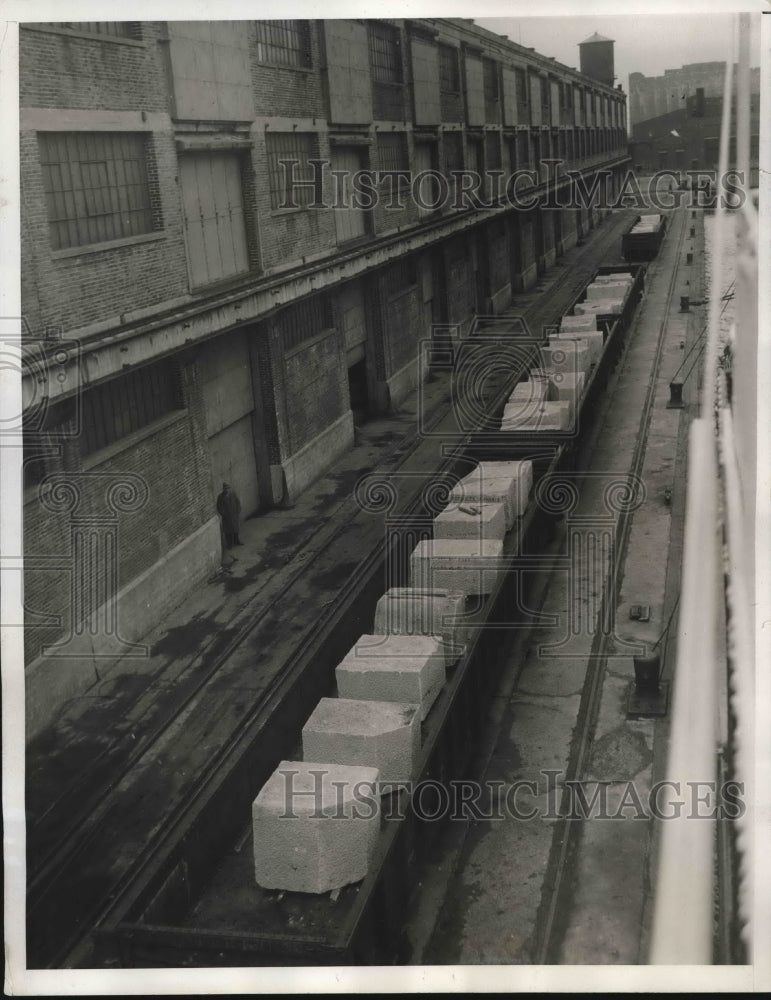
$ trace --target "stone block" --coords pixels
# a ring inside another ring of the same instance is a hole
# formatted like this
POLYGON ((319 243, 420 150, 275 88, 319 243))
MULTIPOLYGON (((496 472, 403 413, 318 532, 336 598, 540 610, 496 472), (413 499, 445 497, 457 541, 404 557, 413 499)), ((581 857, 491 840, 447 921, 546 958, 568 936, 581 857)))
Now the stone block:
POLYGON ((574 340, 558 341, 542 348, 542 352, 549 367, 556 372, 563 372, 586 371, 590 364, 590 353, 588 345, 583 345, 574 340))
POLYGON ((560 326, 560 330, 566 332, 574 331, 583 332, 589 332, 597 330, 596 322, 597 324, 596 316, 592 314, 590 315, 583 315, 573 316, 569 315, 561 317, 560 326))
POLYGON ((575 307, 575 312, 579 315, 586 315, 590 314, 595 315, 616 314, 621 312, 623 301, 622 299, 604 299, 602 300, 591 300, 579 303, 575 307))
POLYGON ((579 333, 575 332, 567 332, 550 336, 550 342, 562 342, 568 340, 574 340, 586 346, 589 352, 590 364, 596 364, 601 356, 604 342, 604 337, 603 332, 595 331, 579 333))
POLYGON ((504 503, 506 531, 511 529, 517 517, 521 516, 525 509, 532 483, 532 462, 486 462, 480 464, 459 482, 450 495, 450 501, 465 504, 479 502, 504 503))
POLYGON ((540 380, 534 380, 530 379, 526 381, 518 383, 509 397, 509 402, 520 401, 528 402, 532 400, 542 400, 545 396, 546 388, 540 380))
POLYGON ((620 282, 608 282, 606 283, 594 283, 587 286, 586 292, 588 301, 604 300, 611 299, 624 299, 630 286, 626 283, 620 282))
POLYGON ((437 539, 420 541, 411 555, 411 582, 416 586, 433 586, 460 591, 465 594, 484 595, 493 592, 501 577, 502 567, 500 562, 503 552, 502 540, 437 539))
MULTIPOLYGON (((339 697, 345 698, 415 704, 419 706, 421 719, 425 718, 445 682, 445 650, 441 640, 433 635, 363 635, 335 670, 339 697)), ((443 588, 437 583, 437 588, 458 591, 457 587, 443 588)))
POLYGON ((266 889, 318 894, 328 892, 359 881, 366 876, 372 862, 380 830, 380 813, 377 793, 378 769, 373 767, 309 762, 282 761, 252 803, 254 870, 256 883, 266 889))
POLYGON ((373 629, 374 634, 415 635, 431 636, 441 644, 445 654, 445 662, 448 667, 459 658, 469 638, 469 628, 456 622, 465 612, 465 594, 438 589, 390 588, 379 600, 376 607, 373 629))
POLYGON ((520 431, 529 433, 537 431, 567 431, 572 429, 572 413, 569 401, 543 402, 535 413, 526 419, 520 419, 509 424, 503 423, 501 430, 520 431))
POLYGON ((615 273, 601 275, 597 275, 594 280, 593 284, 604 284, 620 282, 630 285, 634 282, 634 275, 630 272, 617 272, 615 273))
POLYGON ((343 698, 322 698, 302 730, 303 759, 328 761, 333 764, 348 764, 378 768, 380 782, 406 782, 416 778, 421 743, 420 720, 418 705, 383 701, 359 700, 343 698))
POLYGON ((438 539, 448 539, 452 538, 473 539, 489 538, 502 540, 506 532, 505 511, 504 503, 452 503, 434 519, 433 538, 438 539))
POLYGON ((576 407, 584 387, 585 375, 583 372, 573 373, 565 372, 567 373, 557 373, 554 377, 552 381, 553 388, 558 400, 563 401, 568 401, 571 405, 571 412, 575 413, 576 407))

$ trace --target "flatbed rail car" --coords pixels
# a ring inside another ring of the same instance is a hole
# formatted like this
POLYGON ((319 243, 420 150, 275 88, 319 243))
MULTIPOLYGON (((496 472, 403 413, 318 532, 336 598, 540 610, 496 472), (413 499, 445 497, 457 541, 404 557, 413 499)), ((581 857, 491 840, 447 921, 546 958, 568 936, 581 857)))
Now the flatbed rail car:
MULTIPOLYGON (((599 275, 633 273, 633 281, 624 298, 620 312, 597 314, 597 326, 604 334, 603 350, 598 362, 587 375, 575 426, 578 430, 558 431, 495 430, 499 427, 503 405, 499 405, 491 414, 485 426, 470 436, 465 454, 479 462, 532 459, 534 479, 545 471, 556 448, 561 447, 566 451, 561 460, 563 470, 570 469, 575 446, 582 432, 581 423, 585 424, 593 419, 597 405, 622 352, 627 334, 644 291, 646 265, 641 264, 600 266, 592 281, 599 275)), ((571 308, 585 300, 585 289, 577 296, 571 308)), ((550 330, 547 327, 545 343, 550 330)))
MULTIPOLYGON (((328 621, 320 624, 315 643, 293 665, 279 702, 250 720, 163 844, 125 891, 95 935, 97 964, 119 964, 125 967, 383 964, 410 960, 402 926, 412 892, 411 873, 416 855, 428 856, 440 825, 417 815, 407 788, 386 804, 376 856, 367 878, 332 897, 262 890, 253 879, 250 804, 280 759, 298 759, 297 736, 319 699, 334 691, 334 668, 362 634, 369 632, 388 566, 407 566, 414 545, 431 532, 420 504, 410 512, 417 526, 395 533, 365 560, 328 621)), ((503 660, 498 631, 472 627, 465 654, 448 671, 446 684, 424 723, 418 781, 446 782, 463 777, 503 660)), ((620 313, 603 318, 607 331, 601 359, 590 376, 577 410, 583 433, 592 423, 593 403, 617 359, 643 286, 643 266, 639 266, 620 313)), ((507 433, 504 458, 533 458, 534 484, 545 474, 568 471, 572 461, 572 442, 527 435, 528 441, 507 433)), ((514 559, 519 552, 539 553, 554 531, 552 518, 532 498, 518 528, 507 534, 504 553, 514 559)), ((515 574, 504 574, 471 619, 477 626, 504 619, 512 607, 528 605, 515 574)), ((484 447, 480 456, 472 434, 435 473, 457 479, 489 455, 484 447)), ((490 410, 500 412, 511 389, 510 384, 490 410)), ((636 269, 615 264, 599 271, 605 274, 636 269)), ((538 349, 533 348, 530 366, 538 365, 538 349)), ((404 581, 390 580, 389 586, 404 585, 404 581)), ((527 376, 527 363, 518 377, 527 376)))
POLYGON ((659 224, 653 231, 634 232, 635 228, 640 222, 642 217, 638 216, 629 231, 622 236, 622 255, 625 260, 632 262, 650 261, 655 258, 666 233, 667 225, 667 215, 662 212, 659 216, 659 224))

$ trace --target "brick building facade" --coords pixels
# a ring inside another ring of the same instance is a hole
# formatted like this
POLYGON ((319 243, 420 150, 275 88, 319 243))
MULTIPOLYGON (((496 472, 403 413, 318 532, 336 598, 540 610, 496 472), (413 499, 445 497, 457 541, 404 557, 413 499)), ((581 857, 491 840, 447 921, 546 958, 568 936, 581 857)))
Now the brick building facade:
POLYGON ((605 169, 618 184, 628 161, 624 94, 464 20, 415 21, 101 22, 23 25, 20 31, 22 292, 30 358, 24 380, 29 432, 25 457, 25 584, 28 729, 36 730, 68 697, 93 683, 103 657, 142 651, 135 645, 175 602, 218 567, 222 550, 214 500, 224 479, 234 484, 247 515, 290 503, 353 442, 355 422, 397 406, 417 385, 419 343, 432 337, 432 323, 465 337, 475 314, 501 311, 602 216, 602 208, 522 207, 495 195, 497 179, 520 169, 534 172, 522 187, 537 196, 566 183, 571 169, 587 178, 605 169), (474 203, 441 198, 466 186, 472 171, 482 177, 474 203), (416 175, 423 173, 426 199, 415 203, 416 175), (352 199, 359 176, 366 188, 358 202, 352 199), (544 159, 563 161, 556 178, 544 159))

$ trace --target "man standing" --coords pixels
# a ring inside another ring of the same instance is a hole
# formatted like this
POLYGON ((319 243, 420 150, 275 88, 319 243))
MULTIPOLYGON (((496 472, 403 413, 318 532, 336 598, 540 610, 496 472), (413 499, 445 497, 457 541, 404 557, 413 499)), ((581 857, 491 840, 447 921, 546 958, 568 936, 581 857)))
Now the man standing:
POLYGON ((239 536, 239 526, 241 505, 236 493, 228 483, 224 482, 222 491, 218 496, 216 505, 218 513, 221 516, 226 548, 230 548, 236 545, 242 545, 239 536))

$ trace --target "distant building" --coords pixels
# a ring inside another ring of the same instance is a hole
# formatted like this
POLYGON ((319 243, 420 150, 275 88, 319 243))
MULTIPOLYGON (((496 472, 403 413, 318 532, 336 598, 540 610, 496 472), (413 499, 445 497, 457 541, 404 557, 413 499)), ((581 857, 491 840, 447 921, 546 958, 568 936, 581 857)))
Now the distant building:
MULTIPOLYGON (((700 86, 694 94, 686 98, 682 107, 633 124, 629 148, 633 166, 640 174, 665 169, 677 171, 696 170, 714 170, 718 168, 723 101, 722 96, 708 96, 700 86)), ((751 169, 750 186, 756 186, 759 157, 759 117, 760 97, 757 91, 751 95, 750 110, 750 163, 751 169)), ((735 114, 732 114, 728 162, 729 167, 736 167, 735 114)))
MULTIPOLYGON (((686 64, 679 69, 667 69, 662 76, 650 77, 638 72, 629 74, 629 120, 632 128, 639 123, 671 112, 685 109, 687 100, 702 90, 705 98, 722 97, 725 74, 725 61, 686 64)), ((751 89, 753 94, 760 94, 760 68, 751 70, 751 89)))

